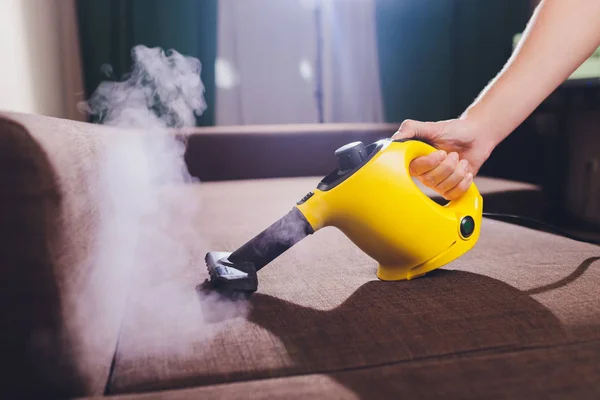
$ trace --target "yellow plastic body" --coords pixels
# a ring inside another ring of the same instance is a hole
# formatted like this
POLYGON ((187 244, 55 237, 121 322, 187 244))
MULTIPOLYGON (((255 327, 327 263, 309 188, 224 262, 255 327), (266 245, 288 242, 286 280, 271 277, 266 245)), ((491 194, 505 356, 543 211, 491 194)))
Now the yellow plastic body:
POLYGON ((316 232, 320 229, 329 226, 337 227, 359 248, 379 263, 377 274, 379 279, 387 281, 407 280, 423 275, 456 259, 471 249, 479 238, 482 215, 483 199, 474 183, 461 198, 444 205, 438 204, 427 196, 415 183, 409 172, 409 164, 415 158, 436 151, 433 147, 419 141, 396 142, 383 139, 383 148, 361 168, 337 186, 327 191, 315 190, 314 195, 305 202, 297 206, 316 232), (471 216, 475 223, 475 229, 467 239, 461 235, 460 224, 464 216, 471 216))

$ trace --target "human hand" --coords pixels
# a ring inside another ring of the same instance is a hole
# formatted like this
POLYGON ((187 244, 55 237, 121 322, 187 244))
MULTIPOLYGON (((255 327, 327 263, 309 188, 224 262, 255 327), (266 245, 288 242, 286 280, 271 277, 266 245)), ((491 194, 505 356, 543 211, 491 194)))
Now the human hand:
POLYGON ((447 200, 453 200, 458 198, 467 191, 480 168, 489 157, 494 147, 482 132, 478 132, 477 126, 474 122, 463 119, 455 119, 437 122, 424 122, 409 120, 404 121, 397 132, 393 135, 392 139, 417 139, 428 143, 439 150, 425 156, 416 158, 411 163, 409 168, 411 175, 416 177, 425 185, 441 195, 447 200))

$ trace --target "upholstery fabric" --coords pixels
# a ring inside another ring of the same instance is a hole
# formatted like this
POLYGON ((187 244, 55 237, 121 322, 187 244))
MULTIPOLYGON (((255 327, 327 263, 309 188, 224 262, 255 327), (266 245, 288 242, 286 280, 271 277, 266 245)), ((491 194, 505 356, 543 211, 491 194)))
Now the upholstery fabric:
POLYGON ((156 399, 175 400, 202 399, 305 399, 309 398, 326 399, 392 399, 408 397, 417 399, 454 398, 479 400, 504 398, 517 399, 597 399, 600 395, 598 380, 600 373, 600 344, 593 342, 549 348, 528 349, 518 352, 500 352, 490 355, 460 355, 443 358, 426 359, 419 361, 355 369, 326 374, 315 374, 241 382, 159 392, 110 396, 116 400, 152 400, 156 399))
POLYGON ((2 392, 6 398, 67 396, 101 394, 106 384, 116 344, 127 292, 127 271, 120 269, 120 265, 100 265, 100 260, 90 258, 94 248, 100 211, 99 160, 108 142, 112 142, 114 132, 94 125, 38 116, 0 112, 0 249, 2 268, 0 283, 0 350, 3 375, 2 392))
MULTIPOLYGON (((535 393, 544 377, 556 380, 548 387, 576 394, 598 389, 593 380, 599 368, 594 362, 600 337, 599 248, 539 231, 485 219, 479 244, 470 252, 439 271, 409 282, 378 282, 375 276, 376 264, 333 227, 310 236, 259 272, 259 292, 252 297, 245 309, 243 300, 229 304, 204 296, 200 285, 207 276, 202 257, 174 270, 164 265, 155 265, 138 272, 122 328, 109 394, 137 392, 267 379, 237 386, 199 389, 201 396, 240 395, 264 382, 270 394, 294 395, 294 387, 315 384, 333 397, 346 393, 377 398, 404 388, 424 393, 452 391, 467 396, 485 393, 535 393), (473 392, 451 380, 477 379, 473 392), (561 364, 559 371, 575 371, 562 379, 560 372, 550 372, 555 364, 561 364), (440 381, 439 387, 426 386, 432 380, 440 381), (290 381, 272 379, 300 375, 290 381)), ((203 183, 179 189, 199 198, 201 206, 196 225, 199 254, 211 250, 232 251, 280 217, 317 182, 311 178, 207 183, 203 183)), ((484 207, 494 194, 484 194, 484 207)), ((313 389, 307 388, 298 392, 309 396, 313 389)))

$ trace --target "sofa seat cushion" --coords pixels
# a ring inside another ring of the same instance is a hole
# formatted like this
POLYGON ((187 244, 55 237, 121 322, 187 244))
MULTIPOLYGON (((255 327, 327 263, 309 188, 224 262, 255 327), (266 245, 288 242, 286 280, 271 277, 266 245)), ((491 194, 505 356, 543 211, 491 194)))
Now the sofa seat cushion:
MULTIPOLYGON (((260 288, 248 303, 241 301, 225 303, 205 294, 198 288, 207 276, 202 254, 210 250, 232 251, 288 211, 293 204, 316 185, 317 179, 303 178, 195 184, 171 189, 179 196, 195 196, 201 206, 195 220, 195 234, 185 238, 198 256, 187 263, 151 263, 137 271, 125 315, 108 390, 110 394, 139 392, 302 375, 324 376, 351 393, 361 393, 361 378, 375 385, 399 375, 398 388, 412 380, 426 386, 432 380, 465 382, 478 376, 487 379, 478 383, 482 391, 511 383, 515 371, 523 371, 513 382, 524 384, 547 373, 547 364, 562 363, 561 371, 589 368, 585 374, 565 376, 552 374, 552 379, 563 379, 568 388, 587 381, 594 368, 584 361, 588 344, 597 356, 600 336, 600 247, 493 220, 484 220, 480 241, 471 252, 425 277, 406 282, 379 282, 375 276, 377 264, 353 245, 341 232, 329 227, 305 239, 259 272, 260 288)), ((494 196, 493 182, 480 183, 484 198, 494 196)), ((308 379, 300 377, 289 382, 289 390, 308 379)), ((510 187, 503 180, 501 193, 510 187)), ((240 390, 253 390, 251 386, 239 386, 240 390)))

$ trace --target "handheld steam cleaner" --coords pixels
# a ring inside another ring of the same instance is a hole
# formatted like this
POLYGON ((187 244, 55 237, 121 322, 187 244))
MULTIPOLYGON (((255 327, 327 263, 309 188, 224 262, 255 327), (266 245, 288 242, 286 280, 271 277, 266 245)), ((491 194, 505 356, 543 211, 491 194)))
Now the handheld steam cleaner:
POLYGON ((409 164, 413 159, 434 152, 435 148, 421 141, 383 139, 366 146, 361 142, 350 143, 336 150, 337 168, 322 179, 316 188, 299 201, 287 214, 234 252, 208 252, 205 258, 212 287, 229 291, 254 292, 258 289, 257 272, 304 238, 327 226, 338 228, 357 246, 378 263, 377 278, 387 281, 411 280, 445 265, 471 250, 479 238, 483 205, 482 197, 474 183, 460 198, 442 205, 429 198, 414 182, 409 172, 409 164))

